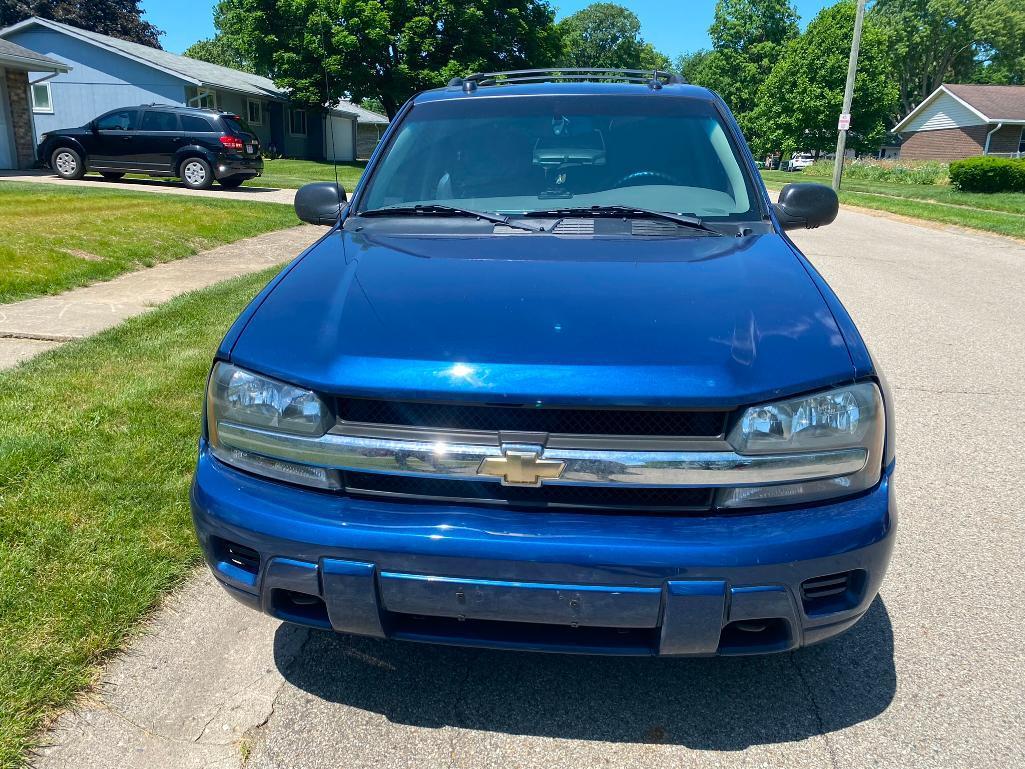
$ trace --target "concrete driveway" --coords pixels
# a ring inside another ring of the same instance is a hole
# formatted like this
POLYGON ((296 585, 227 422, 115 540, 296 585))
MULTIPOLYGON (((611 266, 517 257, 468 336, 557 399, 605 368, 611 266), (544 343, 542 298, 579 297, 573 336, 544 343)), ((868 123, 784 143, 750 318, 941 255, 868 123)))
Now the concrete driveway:
POLYGON ((94 699, 61 718, 37 764, 43 767, 249 767, 255 769, 354 767, 816 767, 1020 767, 1025 755, 1025 509, 1020 488, 1025 475, 1020 389, 1025 378, 1025 244, 925 227, 844 210, 835 226, 796 237, 851 310, 895 389, 898 420, 898 489, 901 517, 894 561, 880 596, 862 623, 834 642, 795 653, 759 659, 681 660, 593 658, 473 651, 347 638, 280 624, 235 605, 203 572, 157 614, 146 634, 109 668, 94 699))
POLYGON ((147 192, 228 199, 278 203, 292 205, 296 190, 256 186, 253 181, 234 189, 225 189, 215 183, 209 190, 193 190, 186 187, 178 180, 161 178, 131 179, 123 179, 119 181, 108 181, 95 174, 87 174, 82 180, 65 180, 46 170, 32 171, 0 171, 0 181, 14 181, 34 183, 68 185, 147 192))

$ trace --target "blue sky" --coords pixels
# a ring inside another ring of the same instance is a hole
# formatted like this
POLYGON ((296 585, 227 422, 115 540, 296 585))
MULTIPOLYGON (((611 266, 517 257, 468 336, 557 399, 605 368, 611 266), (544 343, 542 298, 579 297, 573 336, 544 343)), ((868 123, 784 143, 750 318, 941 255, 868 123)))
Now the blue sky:
MULTIPOLYGON (((641 20, 643 37, 674 59, 680 54, 709 46, 707 30, 712 20, 715 0, 620 0, 620 3, 632 9, 641 20)), ((213 35, 212 10, 216 0, 143 0, 142 4, 147 19, 166 33, 162 40, 163 48, 179 54, 195 41, 213 35)), ((822 8, 836 0, 795 0, 804 26, 822 8)), ((589 4, 590 0, 553 0, 560 19, 589 4)))

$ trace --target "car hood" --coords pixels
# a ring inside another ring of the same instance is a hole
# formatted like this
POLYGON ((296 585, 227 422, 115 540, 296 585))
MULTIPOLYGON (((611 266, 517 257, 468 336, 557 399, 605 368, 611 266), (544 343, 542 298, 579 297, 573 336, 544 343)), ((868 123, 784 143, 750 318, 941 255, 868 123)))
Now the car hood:
POLYGON ((388 235, 335 231, 310 250, 265 297, 233 346, 230 357, 237 364, 327 393, 403 399, 431 399, 510 403, 709 406, 740 405, 851 380, 855 373, 844 339, 821 293, 788 243, 776 234, 741 237, 565 237, 543 234, 460 236, 388 235))

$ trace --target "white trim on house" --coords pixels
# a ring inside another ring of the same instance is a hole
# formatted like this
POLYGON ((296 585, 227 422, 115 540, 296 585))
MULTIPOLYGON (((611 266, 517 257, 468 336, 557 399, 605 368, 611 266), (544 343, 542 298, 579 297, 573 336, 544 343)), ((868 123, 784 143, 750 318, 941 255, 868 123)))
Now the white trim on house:
POLYGON ((1006 125, 1025 125, 1025 120, 1015 119, 1004 119, 988 116, 954 93, 944 85, 941 85, 924 100, 903 119, 894 126, 892 133, 900 133, 927 130, 940 130, 970 125, 984 125, 1002 123, 1006 125), (975 120, 956 120, 951 116, 940 111, 935 115, 931 116, 920 124, 915 124, 921 113, 934 106, 934 102, 944 96, 954 102, 957 108, 965 110, 973 116, 975 120))
POLYGON ((54 109, 52 95, 49 81, 34 83, 29 84, 29 88, 31 99, 31 109, 34 114, 54 114, 54 109), (40 106, 37 100, 37 89, 41 89, 45 94, 45 106, 40 106))
POLYGON ((220 109, 220 99, 216 89, 197 86, 186 89, 186 104, 190 107, 209 109, 220 109), (191 91, 195 92, 192 96, 189 95, 191 91))
POLYGON ((247 121, 250 125, 261 126, 263 125, 264 105, 262 100, 250 98, 247 98, 246 103, 246 117, 247 121), (258 116, 255 120, 253 117, 253 109, 254 105, 257 109, 258 116))
POLYGON ((201 81, 190 77, 184 74, 158 65, 141 57, 135 56, 123 50, 106 44, 88 35, 77 34, 78 30, 73 26, 50 22, 49 20, 38 17, 31 17, 6 28, 2 31, 5 35, 22 30, 33 25, 43 26, 57 32, 69 35, 83 41, 136 62, 186 81, 196 85, 202 85, 201 81))
POLYGON ((306 110, 301 108, 289 108, 288 123, 288 132, 290 136, 297 137, 306 137, 308 134, 308 115, 306 110), (300 133, 294 130, 293 117, 301 113, 303 117, 302 119, 303 129, 300 133))

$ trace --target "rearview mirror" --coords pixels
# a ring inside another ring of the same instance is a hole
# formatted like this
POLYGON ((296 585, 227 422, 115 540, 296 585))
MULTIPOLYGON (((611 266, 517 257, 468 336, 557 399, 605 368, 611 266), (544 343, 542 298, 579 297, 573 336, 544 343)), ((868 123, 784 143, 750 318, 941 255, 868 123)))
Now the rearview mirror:
POLYGON ((333 182, 317 182, 304 185, 297 191, 294 201, 294 208, 299 219, 310 224, 333 226, 338 220, 341 209, 347 200, 346 193, 341 186, 333 182))
POLYGON ((839 203, 836 192, 830 187, 815 183, 795 183, 785 185, 779 194, 778 203, 774 205, 775 212, 783 229, 788 230, 804 228, 815 228, 832 223, 838 215, 839 203))

